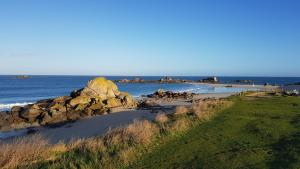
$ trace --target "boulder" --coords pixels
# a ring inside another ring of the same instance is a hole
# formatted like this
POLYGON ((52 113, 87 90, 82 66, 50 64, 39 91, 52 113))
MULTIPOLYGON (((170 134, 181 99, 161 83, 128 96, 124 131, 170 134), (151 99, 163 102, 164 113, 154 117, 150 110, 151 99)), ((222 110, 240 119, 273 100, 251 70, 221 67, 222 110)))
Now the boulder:
POLYGON ((49 105, 48 110, 54 112, 52 111, 61 112, 66 112, 67 110, 66 106, 62 103, 57 102, 53 102, 53 103, 49 105))
POLYGON ((120 94, 118 88, 113 82, 102 77, 100 77, 89 81, 87 85, 80 93, 80 95, 92 97, 96 97, 95 96, 100 98, 103 100, 111 98, 114 98, 120 94))
POLYGON ((67 120, 72 121, 73 121, 77 120, 81 118, 80 111, 69 111, 71 112, 67 112, 67 120))
POLYGON ((9 125, 9 115, 5 112, 0 112, 0 128, 5 127, 3 126, 9 125))
POLYGON ((52 118, 48 113, 44 113, 41 117, 39 122, 40 122, 41 125, 46 125, 51 123, 52 119, 52 118))
POLYGON ((48 123, 49 124, 53 124, 62 122, 67 121, 67 112, 53 112, 50 114, 51 118, 48 123))
POLYGON ((108 110, 107 110, 104 108, 100 109, 95 109, 93 112, 94 115, 103 115, 107 114, 108 110))
POLYGON ((24 109, 21 113, 20 111, 20 116, 25 119, 29 122, 31 123, 37 120, 37 117, 41 115, 44 111, 45 110, 41 110, 37 105, 32 105, 31 107, 25 108, 24 109))
POLYGON ((79 95, 81 96, 78 96, 74 98, 71 100, 70 100, 69 104, 74 107, 75 106, 79 104, 86 104, 90 102, 91 101, 91 97, 83 95, 79 95))
POLYGON ((105 103, 108 108, 112 108, 121 107, 123 105, 120 99, 114 98, 109 98, 111 99, 107 99, 105 102, 105 103))
POLYGON ((63 96, 53 99, 53 102, 58 103, 65 103, 73 98, 69 96, 63 96))
POLYGON ((89 105, 85 104, 78 104, 76 105, 74 110, 79 111, 84 111, 87 107, 89 105))
POLYGON ((89 105, 89 109, 94 110, 100 109, 104 109, 104 105, 105 106, 102 102, 97 102, 99 103, 92 104, 90 107, 89 105))
POLYGON ((121 100, 123 106, 126 107, 136 107, 137 104, 136 103, 133 97, 128 94, 130 93, 122 92, 121 92, 119 96, 119 97, 121 100))
POLYGON ((11 112, 21 112, 23 109, 23 107, 19 106, 14 106, 11 108, 11 112))

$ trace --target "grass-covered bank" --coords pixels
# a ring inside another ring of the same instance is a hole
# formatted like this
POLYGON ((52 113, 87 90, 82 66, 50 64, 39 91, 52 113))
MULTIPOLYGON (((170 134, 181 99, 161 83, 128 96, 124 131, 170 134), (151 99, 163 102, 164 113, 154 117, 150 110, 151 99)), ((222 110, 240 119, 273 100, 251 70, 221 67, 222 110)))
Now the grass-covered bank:
POLYGON ((289 168, 300 168, 300 97, 276 97, 242 97, 234 99, 235 104, 230 108, 225 110, 212 120, 204 124, 201 124, 193 128, 181 137, 170 140, 157 147, 150 153, 145 155, 129 168, 209 168, 278 168, 286 169, 289 168))

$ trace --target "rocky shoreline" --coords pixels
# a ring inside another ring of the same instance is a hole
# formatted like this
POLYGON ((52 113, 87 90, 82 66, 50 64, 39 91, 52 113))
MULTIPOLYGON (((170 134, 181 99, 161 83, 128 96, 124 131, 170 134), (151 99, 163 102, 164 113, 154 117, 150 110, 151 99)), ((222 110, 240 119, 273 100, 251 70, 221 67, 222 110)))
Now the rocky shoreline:
POLYGON ((71 121, 75 121, 79 119, 96 115, 101 115, 111 113, 113 109, 118 108, 136 108, 137 104, 133 97, 127 93, 119 91, 117 86, 111 81, 101 77, 92 80, 88 82, 87 86, 79 90, 71 92, 70 96, 65 96, 59 97, 52 99, 41 100, 33 104, 30 104, 23 107, 19 106, 14 106, 10 111, 0 112, 0 131, 8 131, 14 129, 18 129, 39 126, 52 125, 66 122, 71 121))

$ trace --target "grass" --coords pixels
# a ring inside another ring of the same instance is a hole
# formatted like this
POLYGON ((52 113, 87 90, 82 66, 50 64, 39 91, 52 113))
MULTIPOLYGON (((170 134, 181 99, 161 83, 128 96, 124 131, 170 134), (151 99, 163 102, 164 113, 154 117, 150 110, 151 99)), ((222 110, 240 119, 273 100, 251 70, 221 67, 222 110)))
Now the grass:
POLYGON ((243 96, 234 98, 235 105, 225 110, 212 120, 198 125, 179 137, 162 141, 161 145, 156 147, 149 153, 144 155, 128 168, 165 168, 205 168, 209 169, 216 168, 228 168, 232 169, 237 168, 274 168, 279 169, 300 168, 300 97, 247 97, 243 96))
POLYGON ((39 135, 34 135, 36 136, 26 138, 16 139, 14 140, 10 143, 6 143, 0 144, 0 166, 3 168, 15 168, 18 166, 26 164, 29 162, 32 162, 41 158, 48 156, 48 142, 40 137, 39 135))

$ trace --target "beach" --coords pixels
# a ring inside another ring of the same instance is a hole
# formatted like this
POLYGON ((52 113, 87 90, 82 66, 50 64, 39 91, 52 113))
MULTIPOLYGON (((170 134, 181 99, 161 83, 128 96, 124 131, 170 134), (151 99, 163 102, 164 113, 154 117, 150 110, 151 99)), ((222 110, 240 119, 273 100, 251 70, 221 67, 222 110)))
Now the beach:
POLYGON ((42 136, 54 144, 60 142, 68 142, 73 140, 91 137, 96 136, 100 136, 106 133, 110 130, 126 126, 136 120, 140 120, 144 119, 152 121, 158 113, 173 113, 176 106, 184 105, 189 106, 191 105, 193 100, 196 100, 208 98, 226 98, 237 93, 219 93, 217 94, 196 94, 193 98, 187 99, 177 99, 171 100, 159 99, 155 99, 156 105, 150 108, 142 109, 117 109, 112 113, 105 115, 94 116, 85 118, 74 122, 70 122, 62 125, 50 127, 41 127, 43 126, 22 130, 19 134, 23 136, 27 136, 27 132, 33 134, 37 134, 42 136))

